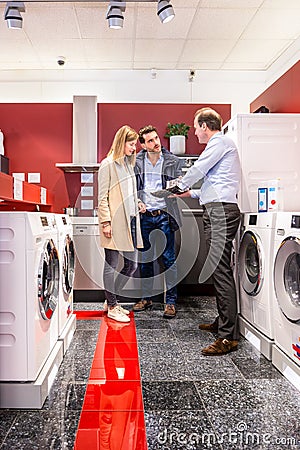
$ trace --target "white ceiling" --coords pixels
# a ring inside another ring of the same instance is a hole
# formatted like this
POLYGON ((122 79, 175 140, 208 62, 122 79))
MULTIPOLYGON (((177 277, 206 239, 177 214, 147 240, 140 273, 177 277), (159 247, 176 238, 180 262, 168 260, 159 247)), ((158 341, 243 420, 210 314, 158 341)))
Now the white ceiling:
POLYGON ((175 19, 169 23, 162 25, 156 14, 156 2, 127 2, 123 30, 110 30, 105 18, 108 2, 83 1, 79 2, 25 2, 26 12, 22 13, 23 19, 23 30, 9 30, 3 17, 5 2, 0 2, 0 70, 29 70, 58 69, 57 60, 59 56, 66 56, 66 64, 59 70, 88 69, 148 69, 152 68, 170 70, 176 69, 239 70, 266 70, 300 37, 300 0, 289 0, 285 3, 281 0, 171 0, 175 11, 175 19))

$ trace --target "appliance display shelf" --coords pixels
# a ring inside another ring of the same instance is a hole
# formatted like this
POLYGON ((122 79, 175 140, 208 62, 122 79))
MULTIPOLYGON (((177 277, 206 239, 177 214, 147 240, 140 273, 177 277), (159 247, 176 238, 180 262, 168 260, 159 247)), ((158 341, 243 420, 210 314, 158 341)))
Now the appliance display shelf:
POLYGON ((14 178, 11 176, 0 172, 0 199, 1 201, 0 206, 2 210, 5 210, 14 208, 19 210, 22 206, 31 205, 35 206, 38 205, 42 209, 48 210, 52 207, 53 201, 53 197, 51 193, 46 190, 45 193, 45 201, 42 201, 41 196, 41 187, 24 181, 20 182, 22 185, 22 198, 15 198, 14 191, 14 178))

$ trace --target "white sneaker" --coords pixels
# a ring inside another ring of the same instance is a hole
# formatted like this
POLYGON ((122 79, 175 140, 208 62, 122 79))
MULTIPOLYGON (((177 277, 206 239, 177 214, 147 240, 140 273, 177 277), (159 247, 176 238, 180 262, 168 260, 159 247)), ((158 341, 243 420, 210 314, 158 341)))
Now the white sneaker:
POLYGON ((111 309, 108 309, 107 316, 108 318, 121 322, 125 323, 126 322, 130 322, 130 318, 125 314, 122 311, 120 306, 118 305, 117 305, 111 309))
MULTIPOLYGON (((118 304, 117 307, 118 305, 119 309, 123 312, 123 314, 129 315, 130 313, 130 311, 126 310, 128 309, 125 309, 118 304)), ((108 310, 107 300, 106 299, 103 306, 104 312, 105 312, 109 311, 108 310)))

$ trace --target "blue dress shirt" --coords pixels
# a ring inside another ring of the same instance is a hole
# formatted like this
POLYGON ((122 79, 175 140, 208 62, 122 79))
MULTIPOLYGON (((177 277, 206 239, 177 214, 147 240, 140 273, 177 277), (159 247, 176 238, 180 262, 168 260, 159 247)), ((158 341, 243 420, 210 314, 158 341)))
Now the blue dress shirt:
POLYGON ((222 202, 237 203, 237 197, 241 175, 241 170, 239 157, 237 148, 233 140, 219 131, 210 138, 205 149, 194 164, 188 171, 181 181, 180 187, 186 189, 192 187, 198 180, 203 179, 203 183, 200 190, 192 190, 191 194, 193 198, 199 198, 200 205, 212 202, 222 202))

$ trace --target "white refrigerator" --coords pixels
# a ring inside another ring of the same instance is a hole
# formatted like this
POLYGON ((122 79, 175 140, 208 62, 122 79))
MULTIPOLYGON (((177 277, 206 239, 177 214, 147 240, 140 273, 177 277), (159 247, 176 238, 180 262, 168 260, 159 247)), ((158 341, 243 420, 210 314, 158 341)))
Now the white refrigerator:
POLYGON ((238 114, 224 125, 222 131, 233 139, 238 147, 241 164, 241 182, 238 201, 241 212, 257 212, 259 200, 258 195, 258 188, 267 188, 269 199, 269 210, 300 211, 300 114, 250 114, 238 114))

